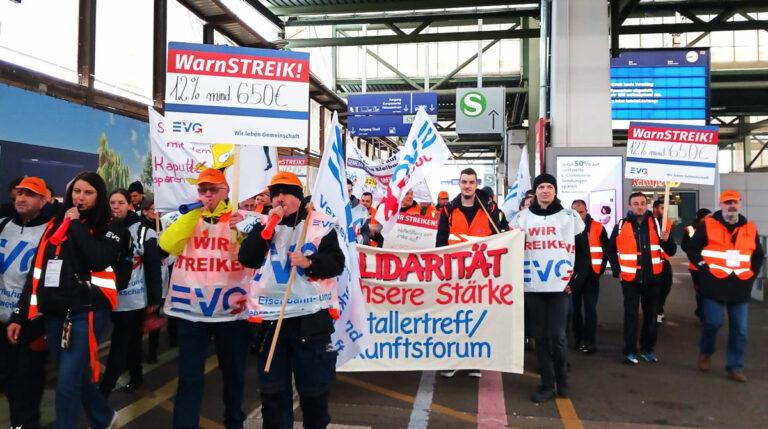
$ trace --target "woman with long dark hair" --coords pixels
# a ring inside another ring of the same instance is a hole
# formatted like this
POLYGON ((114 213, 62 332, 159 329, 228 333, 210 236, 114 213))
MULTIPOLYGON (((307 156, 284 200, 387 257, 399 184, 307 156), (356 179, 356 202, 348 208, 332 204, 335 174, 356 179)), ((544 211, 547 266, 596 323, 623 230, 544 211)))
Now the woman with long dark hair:
POLYGON ((566 329, 571 298, 568 284, 572 274, 575 257, 575 236, 583 231, 585 226, 579 215, 572 210, 563 208, 557 196, 557 181, 551 174, 541 174, 534 179, 533 187, 535 195, 529 209, 519 212, 513 221, 514 225, 524 231, 526 240, 524 270, 525 303, 528 311, 536 344, 536 352, 541 378, 541 385, 531 398, 536 403, 550 400, 556 396, 569 397, 570 391, 567 376, 567 346, 566 329))
MULTIPOLYGON (((58 369, 55 404, 56 414, 55 428, 67 429, 79 427, 80 410, 85 407, 90 426, 97 429, 112 427, 116 415, 95 384, 99 378, 99 364, 97 356, 97 340, 105 327, 110 311, 116 307, 117 295, 114 267, 118 260, 124 228, 121 222, 111 222, 105 181, 96 172, 84 172, 77 175, 67 188, 61 212, 47 226, 35 255, 33 273, 25 286, 19 305, 19 317, 31 319, 45 315, 50 354, 58 369)), ((8 329, 21 330, 20 324, 12 324, 8 329)))
POLYGON ((113 218, 121 221, 127 229, 124 250, 121 255, 121 260, 115 268, 117 276, 118 290, 118 305, 111 315, 113 328, 107 367, 99 388, 105 397, 109 396, 122 372, 127 368, 130 375, 129 385, 125 386, 127 390, 136 390, 143 384, 142 365, 142 338, 146 312, 154 312, 160 304, 161 281, 160 254, 155 231, 144 224, 139 216, 131 208, 130 194, 124 189, 116 189, 108 196, 113 218))

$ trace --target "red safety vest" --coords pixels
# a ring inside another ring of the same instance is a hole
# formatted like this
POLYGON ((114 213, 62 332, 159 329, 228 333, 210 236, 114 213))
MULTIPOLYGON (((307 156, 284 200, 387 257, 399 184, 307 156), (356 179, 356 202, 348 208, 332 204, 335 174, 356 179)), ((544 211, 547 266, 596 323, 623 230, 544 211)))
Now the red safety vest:
POLYGON ((603 258, 603 248, 600 239, 603 227, 599 222, 592 221, 590 225, 590 229, 588 237, 591 259, 591 263, 593 271, 595 274, 599 275, 602 268, 603 258))
MULTIPOLYGON (((28 319, 33 319, 39 315, 38 298, 37 294, 39 287, 42 275, 45 252, 47 246, 53 233, 52 229, 55 223, 55 219, 52 219, 47 225, 37 249, 33 270, 32 283, 32 289, 28 314, 28 319)), ((100 292, 106 297, 110 304, 110 311, 117 307, 117 298, 118 294, 116 286, 116 276, 112 268, 108 267, 105 271, 95 271, 91 272, 91 285, 97 287, 100 292)), ((100 374, 100 368, 97 355, 98 346, 94 331, 93 312, 88 312, 89 332, 89 356, 91 371, 91 379, 94 383, 98 382, 100 374)), ((61 249, 61 243, 55 247, 55 255, 59 257, 61 249)))
POLYGON ((708 264, 710 273, 718 279, 724 279, 734 273, 740 280, 747 280, 755 276, 751 266, 751 257, 756 248, 757 228, 751 221, 737 228, 730 234, 724 224, 708 216, 704 221, 707 237, 707 244, 701 252, 704 261, 708 264))
MULTIPOLYGON (((633 229, 631 222, 626 222, 622 220, 619 225, 619 231, 616 244, 617 246, 620 269, 620 277, 622 281, 630 282, 634 280, 638 269, 640 269, 640 263, 639 259, 642 253, 637 247, 633 229)), ((650 244, 650 252, 653 274, 657 275, 661 273, 663 268, 660 241, 660 225, 653 217, 649 217, 647 222, 649 230, 650 244)))
POLYGON ((468 223, 466 218, 463 213, 459 208, 454 208, 451 213, 450 223, 450 227, 448 243, 453 244, 468 241, 464 236, 479 237, 486 237, 492 235, 492 231, 489 224, 489 219, 484 210, 480 208, 472 220, 471 224, 468 223))

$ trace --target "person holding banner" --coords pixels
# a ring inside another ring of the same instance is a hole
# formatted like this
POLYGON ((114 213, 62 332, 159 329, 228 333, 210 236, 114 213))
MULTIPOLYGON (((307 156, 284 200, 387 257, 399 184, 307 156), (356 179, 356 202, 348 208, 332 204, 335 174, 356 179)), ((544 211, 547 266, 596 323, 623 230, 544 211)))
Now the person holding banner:
POLYGON ((584 200, 577 199, 573 201, 572 208, 580 217, 585 224, 584 230, 576 236, 576 255, 574 265, 573 275, 569 284, 573 293, 573 329, 576 349, 586 354, 593 354, 596 350, 597 310, 597 303, 599 295, 599 285, 600 277, 605 269, 606 261, 603 255, 608 239, 605 229, 602 224, 594 220, 589 214, 584 200))
POLYGON ((34 320, 44 314, 50 355, 58 368, 55 405, 56 412, 55 427, 65 429, 80 427, 80 410, 85 407, 89 425, 94 428, 108 428, 114 423, 116 415, 95 383, 99 381, 98 339, 106 326, 109 314, 117 305, 116 277, 113 268, 118 262, 122 238, 127 232, 120 221, 111 221, 105 181, 96 172, 84 172, 77 175, 68 185, 61 213, 48 223, 34 257, 33 275, 28 278, 7 332, 10 338, 18 338, 23 320, 34 320))
POLYGON ((400 208, 399 213, 403 214, 416 215, 421 215, 422 208, 414 199, 413 195, 414 193, 413 189, 409 189, 405 194, 402 199, 400 208))
MULTIPOLYGON (((662 325, 665 318, 665 314, 664 307, 668 296, 671 290, 673 279, 673 274, 669 256, 666 252, 662 252, 663 265, 662 280, 660 288, 658 314, 656 318, 657 325, 662 325)), ((664 199, 658 199, 653 202, 652 210, 653 216, 661 222, 663 221, 663 215, 665 208, 664 199)), ((663 229, 671 235, 672 223, 671 219, 667 219, 663 229)))
POLYGON ((624 337, 623 362, 629 365, 635 365, 639 362, 637 353, 638 321, 638 306, 642 306, 643 320, 640 337, 640 357, 651 364, 659 361, 654 349, 657 338, 657 329, 656 320, 660 289, 663 279, 662 253, 665 252, 672 256, 676 254, 676 245, 669 237, 669 231, 663 230, 660 221, 647 210, 648 203, 645 195, 641 192, 633 192, 629 197, 630 214, 618 222, 612 232, 606 254, 611 265, 613 276, 621 280, 624 303, 624 337))
POLYGON ((246 417, 242 409, 246 361, 250 336, 250 328, 245 318, 244 306, 249 284, 255 272, 251 269, 245 269, 237 260, 238 242, 232 240, 233 228, 244 216, 234 210, 232 201, 228 198, 229 186, 222 171, 210 168, 199 173, 197 186, 201 206, 182 215, 164 231, 159 240, 160 248, 177 257, 171 276, 171 286, 164 307, 165 313, 176 320, 179 351, 179 381, 174 405, 173 429, 198 429, 205 379, 205 365, 210 337, 215 341, 219 367, 222 371, 224 398, 224 425, 228 428, 241 428, 246 417))
POLYGON ((705 218, 687 245, 687 254, 690 260, 698 269, 701 285, 703 322, 701 330, 700 353, 697 366, 702 372, 709 372, 711 365, 711 357, 714 352, 717 333, 723 322, 723 312, 727 309, 729 320, 729 334, 726 352, 726 370, 730 379, 739 382, 746 382, 747 378, 743 372, 743 356, 746 350, 748 326, 748 309, 751 296, 752 285, 764 262, 765 253, 760 243, 757 227, 741 214, 741 194, 734 190, 724 190, 720 196, 720 210, 705 218))
POLYGON ((533 182, 534 197, 529 209, 519 212, 512 222, 514 226, 523 230, 526 238, 524 268, 525 297, 536 345, 536 352, 541 382, 536 392, 531 396, 531 400, 538 403, 550 400, 557 396, 570 397, 570 388, 567 378, 567 341, 566 330, 571 299, 570 282, 574 269, 576 236, 586 228, 579 215, 572 210, 563 208, 557 196, 557 181, 552 175, 544 173, 536 177, 533 182))
MULTIPOLYGON (((461 171, 459 181, 461 193, 440 212, 440 217, 436 239, 436 248, 470 240, 474 237, 485 237, 496 234, 509 229, 509 225, 500 211, 487 205, 488 197, 483 191, 477 188, 477 175, 474 169, 468 168, 461 171)), ((440 373, 443 377, 453 377, 458 370, 447 370, 440 373)), ((469 371, 468 375, 472 377, 481 377, 481 372, 477 369, 469 371)), ((407 193, 403 201, 408 197, 407 193)))
MULTIPOLYGON (((466 168, 460 172, 459 184, 461 193, 450 202, 440 216, 436 241, 436 248, 460 242, 466 241, 472 237, 484 237, 509 229, 509 225, 503 215, 498 209, 487 204, 489 197, 481 190, 477 190, 477 174, 473 168, 466 168)), ((402 201, 405 202, 408 194, 402 201)))
POLYGON ((331 420, 328 408, 328 397, 331 385, 335 379, 336 352, 331 341, 331 335, 334 331, 333 321, 339 317, 339 304, 336 292, 336 277, 343 273, 345 260, 332 221, 320 212, 313 210, 308 215, 300 180, 291 172, 280 172, 272 178, 269 188, 273 207, 268 214, 269 219, 277 219, 277 224, 256 224, 245 240, 239 254, 240 263, 245 266, 259 269, 259 274, 254 278, 248 303, 249 322, 257 324, 258 364, 263 421, 266 428, 293 428, 292 378, 298 390, 305 428, 325 428, 331 420), (291 289, 269 372, 265 370, 287 286, 291 289), (299 252, 294 250, 298 242, 304 242, 299 252), (296 268, 295 277, 289 273, 296 268), (294 284, 286 286, 292 278, 294 284))

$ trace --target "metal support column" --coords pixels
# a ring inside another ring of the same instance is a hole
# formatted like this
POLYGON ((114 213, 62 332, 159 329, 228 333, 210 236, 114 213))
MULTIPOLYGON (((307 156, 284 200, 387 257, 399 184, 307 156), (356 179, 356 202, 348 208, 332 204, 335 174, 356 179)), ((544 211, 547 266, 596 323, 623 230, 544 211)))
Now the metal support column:
POLYGON ((152 92, 154 105, 157 110, 164 114, 164 102, 166 78, 166 55, 167 33, 167 0, 154 0, 153 23, 153 88, 152 92))
MULTIPOLYGON (((539 50, 540 39, 527 39, 522 42, 523 48, 522 52, 523 58, 523 78, 527 80, 528 98, 528 137, 527 148, 529 159, 529 171, 535 171, 535 158, 536 136, 535 129, 537 121, 539 117, 540 93, 539 89, 540 83, 540 69, 539 50)), ((535 28, 536 21, 532 18, 524 18, 524 28, 535 28)))
POLYGON ((78 55, 77 59, 78 81, 80 85, 88 88, 87 104, 92 106, 93 90, 95 77, 95 48, 96 26, 96 0, 79 0, 79 7, 78 36, 78 55))

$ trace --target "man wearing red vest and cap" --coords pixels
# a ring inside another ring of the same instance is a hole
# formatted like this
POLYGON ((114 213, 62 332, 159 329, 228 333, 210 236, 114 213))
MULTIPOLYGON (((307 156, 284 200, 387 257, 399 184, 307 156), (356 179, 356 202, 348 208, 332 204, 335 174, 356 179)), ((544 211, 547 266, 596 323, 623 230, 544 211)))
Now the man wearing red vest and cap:
POLYGON ((729 335, 726 352, 726 370, 733 381, 746 382, 747 378, 742 371, 744 354, 747 341, 748 308, 753 281, 763 265, 764 251, 760 244, 756 226, 741 214, 741 196, 736 190, 724 190, 720 196, 720 210, 705 218, 687 245, 687 254, 690 260, 698 269, 701 286, 703 320, 698 367, 701 371, 708 372, 711 366, 711 356, 714 352, 717 333, 723 322, 723 312, 727 309, 729 320, 729 335))
POLYGON ((585 229, 575 237, 576 251, 573 273, 569 286, 571 287, 573 302, 573 329, 576 340, 575 345, 578 351, 588 354, 596 352, 597 304, 599 293, 599 280, 605 268, 606 260, 603 255, 608 239, 605 229, 601 223, 594 220, 587 211, 585 200, 573 200, 572 209, 577 212, 585 224, 585 229))
POLYGON ((640 339, 640 357, 648 362, 655 363, 658 359, 654 351, 657 335, 656 318, 657 314, 663 267, 662 250, 672 256, 676 253, 676 245, 673 240, 669 240, 669 232, 662 229, 661 224, 648 209, 647 197, 641 192, 633 192, 629 197, 630 214, 614 227, 606 252, 614 277, 620 277, 624 299, 624 363, 634 365, 639 362, 637 352, 638 305, 642 305, 643 317, 640 339))
POLYGON ((315 210, 308 214, 305 207, 301 183, 295 175, 289 172, 279 172, 272 178, 269 187, 273 207, 268 214, 269 219, 280 219, 271 234, 261 235, 269 225, 256 224, 245 240, 239 254, 239 259, 243 266, 260 269, 251 283, 248 305, 248 321, 257 324, 257 361, 262 404, 261 409, 265 428, 293 428, 293 379, 299 396, 305 428, 325 428, 331 421, 328 406, 328 398, 331 385, 335 379, 336 351, 330 339, 334 329, 333 320, 339 317, 339 301, 336 291, 336 278, 343 272, 345 260, 331 219, 315 210), (269 372, 265 370, 285 292, 290 282, 293 282, 286 306, 283 321, 269 372), (295 250, 303 230, 307 231, 301 249, 295 250), (290 274, 294 266, 296 270, 294 277, 290 274))

